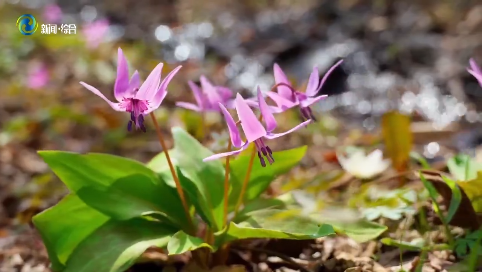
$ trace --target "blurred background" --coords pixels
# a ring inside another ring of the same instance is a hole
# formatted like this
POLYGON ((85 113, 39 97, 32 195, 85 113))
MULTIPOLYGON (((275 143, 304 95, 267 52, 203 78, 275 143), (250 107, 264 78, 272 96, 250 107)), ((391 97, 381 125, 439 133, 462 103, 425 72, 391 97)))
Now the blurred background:
MULTIPOLYGON (((111 99, 116 70, 117 47, 122 47, 131 65, 131 70, 138 69, 143 80, 159 61, 165 63, 163 75, 181 63, 184 67, 171 83, 168 96, 156 114, 167 133, 170 126, 182 126, 200 138, 199 115, 174 107, 175 101, 194 101, 186 80, 197 81, 202 73, 216 84, 226 86, 248 98, 258 85, 267 92, 274 83, 272 67, 277 61, 297 87, 304 85, 314 65, 318 65, 322 73, 342 57, 345 61, 332 75, 320 92, 330 96, 313 108, 320 122, 284 140, 282 149, 307 144, 312 145, 298 172, 323 169, 329 151, 348 142, 371 141, 370 135, 377 135, 382 114, 394 109, 413 116, 412 128, 419 151, 430 160, 448 148, 474 153, 481 140, 480 126, 482 119, 482 88, 466 70, 471 56, 482 66, 482 3, 477 0, 439 0, 407 1, 371 0, 255 0, 240 1, 148 0, 142 1, 126 0, 84 1, 0 0, 0 247, 29 243, 29 222, 32 215, 54 204, 65 194, 66 190, 37 155, 36 150, 54 149, 78 152, 101 152, 121 155, 146 162, 161 150, 150 123, 147 133, 126 131, 128 115, 111 111, 106 103, 77 83, 82 80, 98 88, 111 99), (39 27, 33 35, 27 36, 21 34, 15 24, 18 17, 27 13, 36 17, 39 27), (41 34, 41 24, 76 24, 76 34, 41 34)), ((206 144, 215 151, 224 150, 227 140, 222 119, 216 114, 207 117, 210 135, 206 135, 206 144)), ((279 116, 282 126, 289 127, 299 121, 298 112, 279 116)), ((28 250, 43 247, 36 241, 28 250)))

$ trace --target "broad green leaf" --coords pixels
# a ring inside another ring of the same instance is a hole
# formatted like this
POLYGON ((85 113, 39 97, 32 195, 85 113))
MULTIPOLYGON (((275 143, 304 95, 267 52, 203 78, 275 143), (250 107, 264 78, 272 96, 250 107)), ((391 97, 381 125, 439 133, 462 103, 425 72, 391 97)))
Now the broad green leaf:
POLYGON ((382 118, 382 134, 387 154, 390 158, 395 169, 400 172, 406 170, 413 142, 413 137, 410 125, 410 117, 395 111, 392 111, 384 114, 382 118))
POLYGON ((157 213, 168 219, 171 223, 181 227, 185 227, 189 226, 189 222, 184 211, 182 204, 176 190, 163 183, 144 175, 135 174, 117 180, 110 186, 106 188, 100 188, 87 186, 80 189, 77 194, 86 204, 107 215, 116 220, 126 220, 148 214, 157 213))
POLYGON ((190 251, 203 247, 208 248, 212 251, 216 251, 210 245, 203 241, 203 239, 189 235, 182 231, 180 231, 172 236, 167 246, 167 248, 169 255, 181 254, 190 251))
POLYGON ((175 146, 171 153, 172 157, 178 166, 183 176, 187 178, 186 182, 191 180, 194 187, 187 184, 185 188, 189 195, 191 202, 197 202, 196 209, 202 209, 203 214, 208 218, 207 223, 216 231, 223 227, 223 195, 224 189, 223 185, 224 177, 224 168, 222 162, 218 160, 203 163, 203 159, 213 154, 194 138, 179 127, 174 127, 172 131, 175 146), (195 192, 191 191, 195 188, 195 192))
POLYGON ((265 238, 298 240, 313 239, 336 233, 331 225, 323 224, 319 224, 315 221, 307 217, 296 214, 291 211, 287 211, 271 209, 254 212, 249 214, 249 218, 238 224, 231 222, 229 227, 226 233, 219 233, 215 234, 216 238, 216 244, 224 242, 225 243, 234 240, 252 238, 265 238))
POLYGON ((332 207, 328 207, 317 212, 310 214, 310 218, 319 223, 324 223, 332 225, 335 231, 345 235, 360 243, 366 242, 376 238, 386 231, 388 227, 372 222, 368 221, 361 217, 358 210, 341 207, 342 208, 332 207))
POLYGON ((353 222, 347 223, 343 223, 327 221, 325 222, 331 224, 337 233, 341 233, 346 235, 359 243, 367 242, 376 238, 386 231, 388 229, 386 226, 365 220, 361 220, 353 222))
MULTIPOLYGON (((257 158, 255 158, 245 195, 245 202, 259 197, 264 192, 277 176, 286 173, 299 163, 306 153, 307 146, 303 146, 296 148, 272 153, 276 163, 263 168, 257 158)), ((238 199, 241 189, 248 167, 249 161, 251 156, 251 152, 244 152, 230 163, 231 179, 232 188, 229 201, 230 205, 235 205, 238 199)))
POLYGON ((43 241, 46 246, 52 265, 53 271, 61 271, 70 256, 74 250, 83 240, 97 229, 106 223, 110 218, 83 203, 77 196, 72 194, 67 196, 56 205, 40 213, 33 217, 33 223, 39 231, 43 241))
POLYGON ((257 211, 271 208, 272 209, 284 209, 286 206, 286 202, 280 199, 273 198, 269 199, 265 198, 258 198, 250 201, 245 204, 243 209, 241 210, 233 221, 238 222, 239 222, 246 218, 251 212, 255 212, 257 211))
MULTIPOLYGON (((183 189, 190 201, 190 204, 194 205, 196 211, 201 217, 205 222, 209 222, 213 221, 212 217, 212 213, 205 201, 199 201, 200 192, 192 181, 185 177, 178 166, 177 162, 174 158, 170 158, 176 168, 177 174, 183 189)), ((147 165, 149 168, 158 173, 162 180, 164 180, 166 184, 172 188, 175 188, 176 186, 168 165, 164 151, 154 157, 147 165)), ((170 154, 174 151, 173 150, 169 150, 170 154)))
POLYGON ((450 172, 455 178, 457 180, 462 181, 471 180, 477 178, 477 172, 482 170, 482 165, 474 160, 470 156, 463 154, 459 154, 447 160, 447 166, 450 172))
POLYGON ((166 246, 170 238, 176 231, 160 223, 138 218, 127 221, 110 221, 91 234, 81 243, 78 246, 67 261, 66 268, 63 272, 97 272, 101 271, 110 272, 123 272, 130 267, 145 250, 151 246, 162 247, 166 246))
POLYGON ((120 178, 135 174, 143 174, 156 180, 157 175, 151 170, 139 162, 121 157, 107 154, 94 153, 80 154, 70 152, 54 151, 38 151, 39 154, 54 172, 71 191, 75 192, 84 186, 98 185, 107 187, 120 178))

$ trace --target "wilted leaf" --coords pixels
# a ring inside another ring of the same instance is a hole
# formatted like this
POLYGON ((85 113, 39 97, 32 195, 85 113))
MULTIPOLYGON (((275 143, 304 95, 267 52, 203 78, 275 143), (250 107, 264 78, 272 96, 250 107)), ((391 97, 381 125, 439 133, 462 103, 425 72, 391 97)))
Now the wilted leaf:
POLYGON ((384 141, 387 154, 391 158, 393 166, 397 171, 401 172, 406 170, 408 161, 410 157, 410 152, 412 148, 413 141, 413 137, 410 126, 411 121, 409 116, 401 114, 402 113, 392 111, 384 114, 382 118, 382 134, 384 141))

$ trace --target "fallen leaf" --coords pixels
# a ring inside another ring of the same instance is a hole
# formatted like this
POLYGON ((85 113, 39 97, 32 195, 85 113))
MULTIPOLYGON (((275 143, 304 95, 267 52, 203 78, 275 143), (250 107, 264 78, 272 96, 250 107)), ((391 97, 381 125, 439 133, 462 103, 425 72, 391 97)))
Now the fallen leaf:
POLYGON ((385 145, 387 155, 391 158, 394 168, 399 172, 406 170, 410 156, 410 152, 412 148, 413 141, 413 137, 410 126, 410 117, 395 111, 392 111, 384 114, 382 118, 382 134, 385 145))

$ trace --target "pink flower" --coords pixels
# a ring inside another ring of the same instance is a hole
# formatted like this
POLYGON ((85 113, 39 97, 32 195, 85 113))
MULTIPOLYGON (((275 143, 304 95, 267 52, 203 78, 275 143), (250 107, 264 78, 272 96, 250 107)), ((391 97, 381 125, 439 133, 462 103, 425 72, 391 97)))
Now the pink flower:
POLYGON ((277 128, 277 123, 270 108, 266 103, 258 86, 258 106, 261 112, 263 118, 264 126, 258 119, 253 111, 249 106, 245 99, 238 93, 234 102, 238 117, 240 121, 241 127, 244 132, 246 138, 246 142, 242 142, 241 134, 235 121, 226 108, 219 102, 219 106, 224 115, 226 121, 233 146, 239 148, 238 150, 216 154, 206 158, 202 161, 209 161, 232 155, 238 154, 244 150, 247 149, 250 143, 254 142, 258 152, 258 156, 261 164, 264 168, 266 165, 265 158, 270 164, 274 163, 274 159, 272 151, 265 143, 265 141, 277 138, 286 135, 299 129, 311 122, 312 120, 310 119, 296 126, 290 130, 282 133, 276 133, 272 132, 277 128))
POLYGON ((107 32, 109 28, 109 21, 106 19, 102 19, 91 23, 85 24, 82 30, 87 46, 89 49, 93 49, 97 47, 104 39, 107 32))
POLYGON ((215 86, 204 76, 200 77, 201 88, 191 81, 187 82, 193 92, 197 105, 192 103, 184 102, 177 102, 176 105, 183 108, 199 112, 215 111, 220 112, 219 103, 224 105, 229 108, 232 108, 234 102, 231 98, 233 93, 232 91, 225 87, 219 86, 215 86))
POLYGON ((333 71, 337 67, 344 61, 340 60, 327 71, 321 81, 319 79, 319 72, 317 67, 315 66, 309 78, 305 93, 294 90, 294 89, 283 71, 278 64, 274 63, 274 72, 275 82, 277 86, 277 92, 268 92, 267 94, 277 105, 278 110, 274 112, 281 112, 294 107, 298 105, 302 115, 305 120, 311 119, 316 120, 310 107, 313 104, 327 97, 327 95, 321 95, 315 98, 315 96, 321 88, 328 77, 333 71))
POLYGON ((45 64, 43 63, 39 63, 32 65, 29 69, 27 82, 27 86, 32 89, 40 89, 47 85, 50 79, 49 72, 45 64))
POLYGON ((114 96, 118 102, 113 102, 106 98, 98 89, 83 82, 79 83, 104 100, 115 110, 129 112, 131 117, 127 127, 130 132, 133 125, 145 132, 144 120, 144 116, 158 108, 161 104, 167 94, 167 87, 171 80, 182 66, 178 66, 173 70, 161 81, 161 72, 163 67, 163 63, 159 63, 149 75, 141 86, 138 72, 136 70, 129 81, 129 74, 128 63, 120 47, 118 50, 118 57, 117 76, 114 87, 114 96))
POLYGON ((61 21, 63 14, 61 9, 58 5, 54 4, 49 4, 45 6, 43 12, 43 19, 48 23, 58 23, 61 21))

